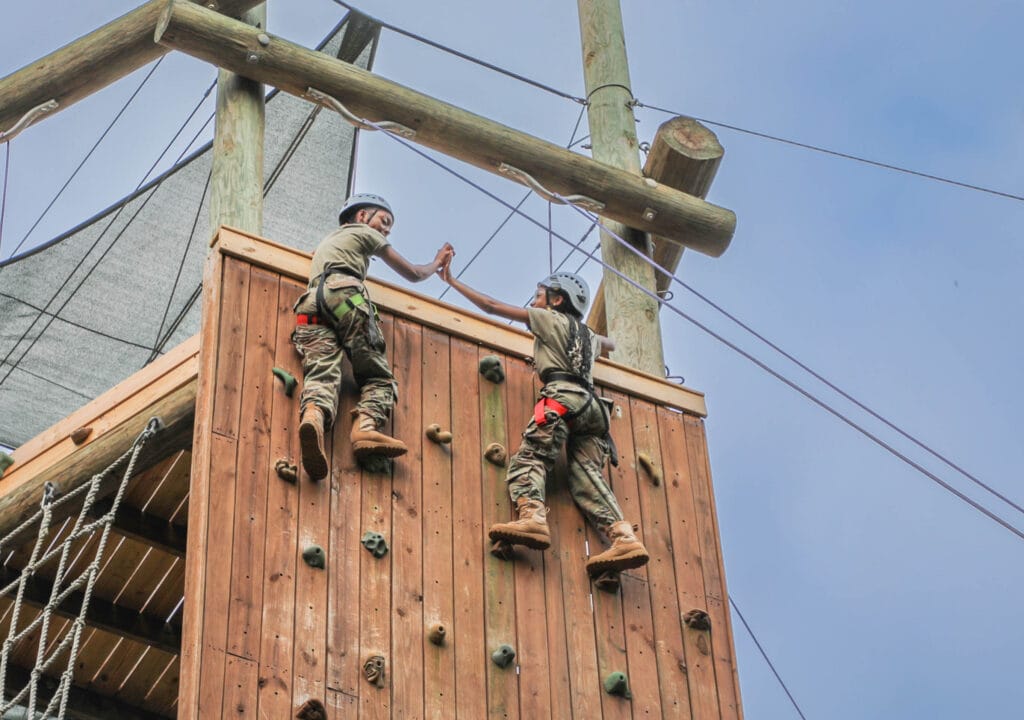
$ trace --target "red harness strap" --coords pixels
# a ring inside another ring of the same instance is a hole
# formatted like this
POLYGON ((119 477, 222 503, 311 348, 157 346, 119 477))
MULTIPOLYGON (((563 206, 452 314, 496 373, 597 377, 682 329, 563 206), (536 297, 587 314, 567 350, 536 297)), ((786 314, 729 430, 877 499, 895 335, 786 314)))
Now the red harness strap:
POLYGON ((535 406, 534 411, 534 420, 537 425, 542 425, 547 422, 546 411, 551 410, 561 417, 565 416, 569 411, 566 407, 554 399, 546 397, 542 397, 535 406))

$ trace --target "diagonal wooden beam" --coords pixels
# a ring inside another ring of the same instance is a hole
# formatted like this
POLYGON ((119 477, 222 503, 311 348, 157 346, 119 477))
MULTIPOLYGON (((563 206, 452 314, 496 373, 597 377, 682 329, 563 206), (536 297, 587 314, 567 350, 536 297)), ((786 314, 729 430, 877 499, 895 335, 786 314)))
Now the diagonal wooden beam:
POLYGON ((341 101, 354 115, 375 122, 392 121, 416 131, 413 141, 497 174, 511 166, 527 173, 543 187, 562 196, 583 195, 605 204, 599 214, 645 232, 651 232, 715 257, 725 251, 735 229, 735 213, 653 181, 605 164, 440 101, 333 58, 302 47, 183 0, 171 0, 156 29, 155 40, 168 47, 177 49, 236 73, 302 97, 311 86, 341 101))
MULTIPOLYGON (((152 0, 0 80, 0 133, 11 128, 30 110, 52 99, 58 102, 57 112, 65 108, 167 53, 168 48, 153 43, 152 31, 165 5, 165 0, 152 0)), ((236 16, 257 5, 264 0, 203 0, 204 5, 227 15, 236 16)))

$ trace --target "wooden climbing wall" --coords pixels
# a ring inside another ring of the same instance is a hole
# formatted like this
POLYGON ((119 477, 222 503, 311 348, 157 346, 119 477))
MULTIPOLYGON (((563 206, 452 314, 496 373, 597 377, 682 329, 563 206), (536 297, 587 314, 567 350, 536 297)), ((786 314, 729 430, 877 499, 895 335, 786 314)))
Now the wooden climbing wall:
MULTIPOLYGON (((400 392, 391 430, 411 447, 388 474, 363 471, 353 462, 343 420, 328 444, 332 462, 330 478, 314 484, 300 471, 297 484, 280 479, 273 468, 280 457, 297 462, 298 393, 288 398, 271 369, 279 367, 301 378, 301 364, 290 343, 291 305, 303 286, 309 256, 223 228, 207 267, 191 487, 179 718, 290 718, 309 698, 324 702, 329 718, 738 718, 742 716, 699 394, 603 362, 596 375, 615 404, 612 431, 623 460, 609 475, 627 518, 638 523, 653 560, 647 567, 624 574, 617 594, 593 589, 584 570, 587 547, 599 552, 601 542, 567 495, 562 467, 548 483, 552 548, 544 553, 522 549, 513 563, 489 555, 488 524, 511 517, 503 470, 484 459, 483 450, 495 441, 514 451, 531 412, 537 385, 525 357, 532 347, 526 334, 384 284, 372 285, 400 392), (482 356, 499 355, 507 378, 497 385, 477 372, 482 356), (603 680, 614 671, 627 674, 632 699, 605 693, 603 680), (390 552, 377 559, 359 541, 369 530, 384 535, 390 552), (384 660, 384 681, 379 687, 364 678, 364 663, 374 655, 384 660), (454 433, 450 446, 426 439, 424 428, 433 422, 454 433), (695 608, 709 614, 711 630, 690 628, 682 616, 695 608), (315 544, 326 552, 324 570, 304 563, 302 551, 315 544), (502 669, 490 655, 505 643, 516 650, 515 662, 502 669), (664 475, 658 484, 636 461, 642 451, 664 475), (439 647, 426 639, 432 625, 446 629, 445 643, 439 647)), ((347 384, 338 417, 347 418, 356 390, 347 384)))

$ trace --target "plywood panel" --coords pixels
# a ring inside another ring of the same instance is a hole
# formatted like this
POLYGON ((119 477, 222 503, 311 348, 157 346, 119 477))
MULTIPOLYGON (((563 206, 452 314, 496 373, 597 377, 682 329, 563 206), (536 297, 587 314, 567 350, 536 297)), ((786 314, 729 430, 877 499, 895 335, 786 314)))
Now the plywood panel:
MULTIPOLYGON (((486 633, 485 637, 486 647, 485 652, 489 655, 504 644, 516 648, 518 644, 515 631, 515 582, 513 566, 488 554, 484 560, 484 602, 486 633)), ((478 373, 480 392, 481 441, 484 447, 496 441, 507 446, 506 384, 493 384, 478 373)), ((515 664, 500 668, 488 658, 486 666, 488 708, 487 716, 493 718, 518 717, 518 685, 515 664)), ((484 536, 489 523, 511 517, 511 507, 502 471, 483 458, 482 453, 479 459, 484 515, 484 536)), ((490 353, 482 348, 477 356, 481 359, 490 353)), ((503 355, 502 364, 507 368, 508 360, 503 355)))
MULTIPOLYGON (((620 574, 624 637, 628 668, 627 675, 632 696, 631 703, 634 718, 661 717, 661 696, 659 692, 654 630, 647 570, 646 566, 620 574)), ((604 394, 613 402, 610 423, 612 436, 617 446, 619 457, 619 467, 610 467, 611 484, 625 518, 630 522, 639 523, 643 519, 639 496, 639 484, 650 482, 649 478, 638 470, 633 436, 632 419, 628 395, 608 390, 604 394)), ((642 540, 644 536, 642 524, 637 536, 642 540)), ((595 597, 600 597, 603 593, 594 589, 595 597)), ((596 552, 592 543, 591 552, 596 552)))
MULTIPOLYGON (((428 641, 423 644, 424 690, 424 718, 452 716, 455 706, 456 678, 455 660, 453 546, 453 488, 452 461, 454 453, 472 454, 478 448, 466 445, 466 437, 454 437, 453 446, 424 443, 422 467, 423 501, 423 621, 425 629, 437 624, 445 629, 445 644, 438 646, 428 641)), ((452 387, 450 371, 449 337, 434 330, 423 329, 422 377, 430 379, 422 384, 423 417, 429 422, 435 422, 447 429, 452 427, 452 387)), ((461 385, 455 388, 457 403, 464 403, 466 399, 461 385)))
POLYGON ((455 338, 451 342, 451 376, 460 380, 458 385, 462 390, 461 401, 453 403, 452 430, 458 442, 453 451, 452 495, 458 500, 452 505, 453 565, 456 578, 454 600, 454 648, 456 668, 456 715, 465 720, 478 720, 487 714, 486 663, 490 662, 485 643, 483 585, 485 547, 485 529, 481 519, 482 491, 480 479, 481 457, 486 444, 481 437, 480 404, 477 381, 479 356, 476 346, 455 338))
MULTIPOLYGON (((298 486, 277 476, 274 467, 279 458, 298 464, 297 428, 299 416, 298 393, 290 398, 285 394, 283 383, 274 381, 271 401, 270 452, 264 480, 267 486, 266 531, 264 546, 262 628, 259 654, 260 682, 258 703, 259 717, 284 718, 292 715, 292 676, 298 527, 298 486)), ((290 335, 293 329, 291 305, 297 292, 291 283, 282 282, 279 287, 276 305, 278 320, 274 345, 274 367, 280 367, 297 378, 301 378, 301 366, 290 340, 290 335)), ((305 481, 305 476, 300 473, 299 482, 305 481)))
MULTIPOLYGON (((728 611, 724 567, 722 558, 703 420, 670 414, 672 422, 681 422, 685 431, 687 453, 696 519, 696 528, 699 539, 705 585, 705 599, 712 626, 709 636, 711 644, 719 702, 723 719, 740 718, 741 708, 730 615, 728 611)), ((675 487, 671 485, 668 489, 671 498, 675 487)), ((661 415, 667 414, 663 409, 661 415)))
MULTIPOLYGON (((687 659, 683 646, 679 603, 676 591, 676 575, 672 554, 685 551, 684 547, 674 547, 664 487, 645 482, 637 484, 642 515, 641 524, 644 543, 652 558, 646 567, 656 646, 657 667, 663 714, 665 718, 692 718, 687 659)), ((658 430, 656 408, 649 403, 633 399, 630 403, 634 448, 637 453, 645 452, 659 468, 666 468, 658 430)))
POLYGON ((398 319, 394 323, 393 369, 399 388, 398 398, 393 414, 393 432, 408 445, 409 452, 394 461, 392 500, 392 550, 394 554, 391 591, 392 614, 391 622, 392 640, 390 659, 392 682, 392 718, 419 718, 423 716, 424 668, 423 594, 424 590, 423 565, 424 552, 423 521, 423 454, 432 448, 424 448, 424 425, 437 419, 423 417, 422 406, 423 371, 422 364, 422 327, 398 319))

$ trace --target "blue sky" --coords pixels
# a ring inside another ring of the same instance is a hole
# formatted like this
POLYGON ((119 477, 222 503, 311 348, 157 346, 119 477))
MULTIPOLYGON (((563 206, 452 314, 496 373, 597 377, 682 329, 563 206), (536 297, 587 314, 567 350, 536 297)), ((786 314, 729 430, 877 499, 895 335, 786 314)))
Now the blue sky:
MULTIPOLYGON (((1020 599, 1024 588, 1024 542, 676 315, 664 313, 666 364, 707 396, 709 446, 730 592, 809 719, 1013 717, 1022 708, 1020 599)), ((708 199, 738 214, 738 229, 728 252, 716 259, 686 252, 679 275, 825 377, 1012 498, 1024 503, 1018 409, 1024 399, 1021 337, 1024 203, 889 171, 718 128, 726 156, 708 199)), ((1020 160, 1024 146, 1024 96, 1018 90, 1024 4, 1005 1, 949 2, 763 3, 699 0, 623 1, 634 96, 644 103, 1016 194, 1024 192, 1020 160)), ((584 94, 575 3, 447 1, 443 13, 430 3, 368 0, 360 7, 375 16, 575 95, 584 94)), ((133 190, 213 78, 213 69, 189 58, 170 56, 66 194, 29 238, 29 247, 64 231, 133 190)), ((363 136, 356 188, 386 193, 398 210, 395 244, 416 260, 445 240, 455 243, 460 268, 505 216, 506 210, 385 138, 363 136)), ((385 32, 375 70, 391 79, 559 144, 568 142, 580 106, 385 32)), ((136 75, 32 128, 14 142, 0 256, 7 256, 142 78, 136 75)), ((58 13, 25 6, 9 7, 0 26, 0 75, 4 75, 134 7, 134 1, 62 2, 58 13)), ((673 302, 1019 527, 1024 518, 830 392, 677 288, 673 302)), ((505 299, 525 301, 548 262, 548 234, 515 219, 463 277, 505 299)), ((740 624, 734 621, 743 702, 749 719, 798 717, 740 624)), ((344 12, 329 0, 271 1, 269 31, 310 47, 344 12)), ((504 180, 473 172, 473 177, 512 203, 524 190, 504 180)), ((640 139, 649 141, 666 115, 642 107, 637 114, 640 139)), ((576 238, 581 224, 572 210, 555 209, 555 229, 576 238)), ((547 206, 533 198, 524 209, 545 223, 547 206)), ((444 288, 433 279, 416 289, 436 295, 444 288)), ((582 272, 596 284, 598 273, 591 262, 582 272)))

